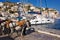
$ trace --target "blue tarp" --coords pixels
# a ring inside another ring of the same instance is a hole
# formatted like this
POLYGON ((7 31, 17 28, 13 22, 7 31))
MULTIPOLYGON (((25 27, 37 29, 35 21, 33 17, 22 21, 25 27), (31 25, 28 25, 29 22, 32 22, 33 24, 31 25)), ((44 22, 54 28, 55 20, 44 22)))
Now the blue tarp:
POLYGON ((28 14, 40 14, 42 13, 34 12, 28 12, 28 14))

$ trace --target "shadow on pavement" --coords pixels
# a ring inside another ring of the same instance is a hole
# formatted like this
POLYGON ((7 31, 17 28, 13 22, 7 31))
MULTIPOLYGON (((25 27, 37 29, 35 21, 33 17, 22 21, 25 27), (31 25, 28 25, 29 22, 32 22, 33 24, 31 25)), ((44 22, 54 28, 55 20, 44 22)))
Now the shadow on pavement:
MULTIPOLYGON (((36 31, 35 30, 34 28, 28 28, 30 29, 26 30, 26 34, 22 36, 22 37, 30 34, 36 31)), ((14 39, 20 37, 21 37, 21 35, 17 35, 19 36, 14 37, 14 39)))
POLYGON ((30 35, 28 34, 35 32, 35 29, 33 28, 31 28, 26 31, 26 35, 30 35))
MULTIPOLYGON (((0 37, 0 40, 13 40, 18 37, 19 37, 18 35, 17 37, 13 38, 9 36, 4 36, 6 37, 0 37)), ((35 32, 34 28, 30 28, 26 31, 26 35, 28 35, 34 32, 35 32)))
POLYGON ((0 40, 14 40, 14 39, 8 36, 4 37, 0 37, 0 40))

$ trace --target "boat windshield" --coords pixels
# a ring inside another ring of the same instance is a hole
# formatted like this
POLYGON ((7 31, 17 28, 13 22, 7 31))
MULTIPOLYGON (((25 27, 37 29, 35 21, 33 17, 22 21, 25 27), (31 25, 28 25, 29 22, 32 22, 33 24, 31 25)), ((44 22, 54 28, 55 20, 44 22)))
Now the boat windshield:
POLYGON ((36 16, 35 16, 33 17, 32 18, 32 19, 36 19, 36 16))

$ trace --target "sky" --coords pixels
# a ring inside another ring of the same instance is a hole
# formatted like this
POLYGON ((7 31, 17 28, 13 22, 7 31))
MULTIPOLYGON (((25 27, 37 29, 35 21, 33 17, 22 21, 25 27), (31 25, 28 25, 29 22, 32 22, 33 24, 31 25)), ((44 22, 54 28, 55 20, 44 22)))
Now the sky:
MULTIPOLYGON (((56 10, 60 11, 60 0, 46 0, 46 3, 45 0, 41 0, 41 6, 46 8, 46 4, 47 2, 47 7, 50 8, 56 9, 56 10)), ((18 1, 22 2, 23 1, 27 3, 30 3, 37 7, 40 7, 40 0, 8 0, 11 2, 20 2, 18 1)), ((5 0, 0 0, 0 2, 5 2, 5 0)))

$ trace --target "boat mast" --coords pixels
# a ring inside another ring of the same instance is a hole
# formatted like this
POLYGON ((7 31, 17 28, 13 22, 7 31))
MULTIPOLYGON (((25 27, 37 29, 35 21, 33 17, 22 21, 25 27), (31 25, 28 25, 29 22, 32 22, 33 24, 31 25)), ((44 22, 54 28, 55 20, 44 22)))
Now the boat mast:
POLYGON ((42 23, 42 5, 41 7, 42 3, 42 0, 40 0, 40 9, 41 21, 41 25, 42 23))
POLYGON ((49 19, 49 11, 47 5, 47 0, 45 0, 46 10, 48 14, 47 16, 49 19))
POLYGON ((42 16, 42 5, 41 7, 42 3, 42 0, 40 0, 40 13, 42 16))

